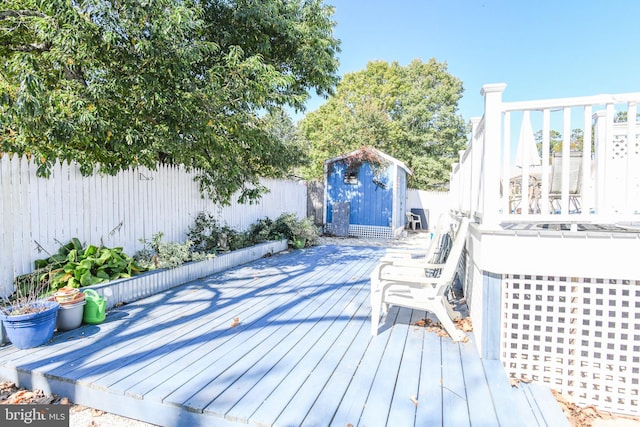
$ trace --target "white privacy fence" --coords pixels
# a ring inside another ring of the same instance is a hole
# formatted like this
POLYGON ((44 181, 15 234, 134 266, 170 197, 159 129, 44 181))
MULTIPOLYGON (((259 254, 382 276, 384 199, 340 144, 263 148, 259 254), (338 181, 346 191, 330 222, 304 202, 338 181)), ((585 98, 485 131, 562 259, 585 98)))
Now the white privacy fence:
POLYGON ((448 191, 431 191, 412 189, 407 189, 407 211, 411 211, 415 209, 421 209, 425 211, 427 223, 422 225, 431 227, 437 225, 439 216, 448 213, 452 205, 450 194, 448 191))
POLYGON ((205 211, 214 215, 220 224, 239 230, 246 230, 249 225, 265 217, 275 219, 283 213, 294 213, 300 218, 306 217, 306 187, 304 183, 293 181, 265 179, 261 182, 271 190, 257 204, 220 206, 201 196, 198 183, 193 180, 196 172, 188 172, 181 166, 159 165, 157 171, 142 167, 121 172, 115 176, 97 175, 82 177, 76 164, 56 163, 49 179, 36 177, 37 164, 26 159, 5 155, 0 158, 0 187, 2 191, 0 202, 0 219, 2 223, 0 242, 2 253, 0 260, 0 296, 12 292, 14 276, 33 271, 33 261, 55 253, 60 245, 75 237, 88 244, 103 244, 109 247, 122 246, 126 253, 132 255, 143 246, 139 239, 149 239, 158 232, 164 233, 164 241, 186 241, 186 233, 198 212, 205 211))
POLYGON ((460 153, 460 162, 453 167, 451 189, 456 209, 471 215, 490 228, 500 223, 525 220, 529 217, 545 221, 594 222, 605 223, 638 221, 640 210, 640 126, 637 121, 637 105, 640 100, 640 93, 515 102, 502 102, 502 94, 506 84, 484 85, 485 113, 483 117, 472 120, 472 136, 466 150, 460 153), (554 140, 559 140, 554 150, 554 140))

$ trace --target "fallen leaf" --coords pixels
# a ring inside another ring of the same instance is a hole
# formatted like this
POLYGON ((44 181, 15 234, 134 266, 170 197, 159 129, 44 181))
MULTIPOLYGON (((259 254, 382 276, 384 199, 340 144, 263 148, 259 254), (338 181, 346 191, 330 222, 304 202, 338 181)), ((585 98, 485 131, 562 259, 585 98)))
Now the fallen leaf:
POLYGON ((455 322, 458 329, 460 329, 465 332, 469 332, 473 331, 473 327, 472 322, 470 317, 465 317, 467 318, 460 319, 455 322))
POLYGON ((92 408, 91 413, 91 415, 95 417, 104 415, 106 412, 104 411, 92 408))
POLYGON ((512 387, 517 388, 519 385, 519 383, 524 383, 526 384, 531 383, 532 380, 522 377, 520 378, 510 378, 509 381, 512 387))
POLYGON ((37 396, 34 392, 27 390, 20 390, 10 395, 6 402, 8 404, 16 404, 29 403, 37 396))

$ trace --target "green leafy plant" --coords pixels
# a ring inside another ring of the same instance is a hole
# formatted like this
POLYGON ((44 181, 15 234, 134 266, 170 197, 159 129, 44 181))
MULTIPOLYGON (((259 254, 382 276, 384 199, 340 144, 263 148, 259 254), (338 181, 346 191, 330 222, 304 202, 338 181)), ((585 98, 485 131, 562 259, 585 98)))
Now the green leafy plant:
POLYGON ((297 220, 293 223, 291 228, 292 236, 292 240, 304 239, 306 247, 311 246, 316 243, 320 233, 318 229, 313 222, 313 219, 309 217, 299 220, 297 220))
POLYGON ((189 228, 187 232, 187 237, 193 244, 194 250, 209 253, 217 253, 220 249, 220 240, 222 231, 217 221, 212 214, 205 212, 199 212, 194 220, 194 223, 189 228))
POLYGON ((286 238, 293 246, 294 241, 300 239, 304 239, 307 247, 315 244, 320 234, 318 229, 314 224, 312 218, 299 219, 295 214, 290 213, 286 213, 278 217, 274 223, 270 233, 271 236, 281 238, 286 238))
POLYGON ((274 225, 274 221, 268 218, 261 219, 250 225, 249 229, 247 231, 247 240, 253 243, 259 243, 271 240, 278 240, 284 238, 273 231, 274 225))
POLYGON ((159 232, 152 236, 151 242, 145 239, 140 240, 144 245, 143 249, 139 251, 134 255, 134 259, 142 266, 147 269, 164 268, 174 268, 186 262, 203 260, 213 255, 193 250, 194 244, 190 239, 183 243, 171 242, 162 241, 163 233, 159 232))
POLYGON ((220 252, 231 251, 243 248, 259 242, 254 240, 252 234, 247 232, 243 233, 235 230, 228 226, 220 226, 212 214, 205 212, 200 212, 196 217, 192 226, 189 227, 187 234, 188 239, 193 243, 193 251, 203 252, 209 254, 214 254, 220 252))
POLYGON ((124 253, 121 247, 110 248, 102 246, 89 245, 85 248, 78 238, 73 238, 68 243, 61 246, 57 253, 47 258, 34 261, 35 270, 33 272, 16 278, 16 288, 24 291, 25 287, 38 289, 41 294, 51 294, 63 287, 79 288, 117 279, 130 277, 146 270, 131 257, 124 253))

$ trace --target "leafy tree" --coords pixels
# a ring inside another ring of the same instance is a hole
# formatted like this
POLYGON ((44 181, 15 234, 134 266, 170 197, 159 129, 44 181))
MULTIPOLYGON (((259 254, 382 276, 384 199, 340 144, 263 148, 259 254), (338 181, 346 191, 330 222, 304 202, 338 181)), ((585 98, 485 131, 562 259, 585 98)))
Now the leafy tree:
MULTIPOLYGON (((558 130, 549 130, 549 156, 553 155, 553 153, 562 151, 563 136, 558 130)), ((584 133, 583 129, 577 128, 571 129, 570 142, 570 150, 582 150, 584 138, 584 133)), ((535 133, 534 137, 539 151, 541 152, 543 131, 540 130, 535 133)), ((592 131, 592 142, 593 140, 593 129, 592 131)))
MULTIPOLYGON (((617 111, 613 121, 616 123, 626 123, 628 120, 628 111, 617 111)), ((640 112, 636 115, 637 119, 640 119, 640 112)))
POLYGON ((310 89, 328 97, 338 80, 336 55, 340 44, 333 36, 332 8, 324 5, 321 0, 155 0, 147 3, 136 0, 5 0, 0 10, 0 151, 30 155, 40 162, 39 174, 46 177, 55 159, 76 160, 85 175, 97 170, 110 174, 140 164, 154 169, 158 162, 176 163, 202 172, 198 177, 203 192, 219 202, 227 202, 238 189, 241 201, 258 197, 262 189, 257 182, 260 176, 281 176, 301 157, 268 128, 269 112, 285 106, 302 111, 310 89))
POLYGON ((396 62, 373 61, 362 71, 345 75, 333 96, 317 110, 307 114, 300 124, 303 135, 309 141, 310 165, 303 170, 304 177, 322 179, 324 160, 364 146, 372 146, 405 162, 415 172, 409 183, 414 188, 429 189, 440 188, 448 183, 451 165, 458 157, 458 151, 464 147, 466 139, 466 128, 462 118, 457 112, 457 104, 463 91, 462 82, 448 73, 446 63, 438 63, 434 58, 425 63, 416 59, 404 68, 396 62))

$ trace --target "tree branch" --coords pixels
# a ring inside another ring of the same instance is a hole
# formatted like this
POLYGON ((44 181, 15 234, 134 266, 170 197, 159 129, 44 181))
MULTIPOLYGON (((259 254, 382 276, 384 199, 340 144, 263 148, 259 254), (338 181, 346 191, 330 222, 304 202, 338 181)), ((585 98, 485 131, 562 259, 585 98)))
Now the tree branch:
POLYGON ((34 44, 16 46, 11 48, 11 50, 15 51, 28 53, 33 52, 37 52, 41 53, 42 52, 49 51, 51 47, 51 43, 47 42, 42 43, 34 44))
POLYGON ((34 17, 45 18, 48 16, 40 12, 28 10, 8 10, 4 11, 0 11, 0 21, 9 18, 16 17, 20 18, 21 17, 34 17))

